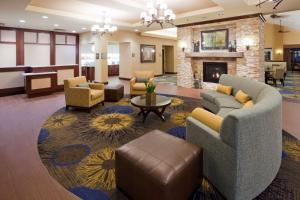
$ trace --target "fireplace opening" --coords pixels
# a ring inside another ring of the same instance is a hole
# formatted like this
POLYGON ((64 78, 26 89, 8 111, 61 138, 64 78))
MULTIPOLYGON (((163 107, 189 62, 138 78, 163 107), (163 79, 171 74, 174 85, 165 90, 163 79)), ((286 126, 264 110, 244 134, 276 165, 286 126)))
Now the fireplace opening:
POLYGON ((219 81, 220 76, 223 74, 227 74, 228 72, 228 68, 227 63, 221 62, 204 62, 203 65, 203 81, 205 82, 209 82, 218 83, 219 81))

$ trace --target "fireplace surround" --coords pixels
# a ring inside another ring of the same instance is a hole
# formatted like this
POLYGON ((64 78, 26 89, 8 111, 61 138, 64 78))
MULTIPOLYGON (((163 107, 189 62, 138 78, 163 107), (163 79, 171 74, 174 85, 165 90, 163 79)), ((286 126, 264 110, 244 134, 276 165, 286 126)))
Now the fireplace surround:
POLYGON ((219 81, 220 76, 223 74, 227 74, 228 72, 228 66, 226 62, 203 62, 203 81, 205 82, 209 82, 218 83, 219 81))

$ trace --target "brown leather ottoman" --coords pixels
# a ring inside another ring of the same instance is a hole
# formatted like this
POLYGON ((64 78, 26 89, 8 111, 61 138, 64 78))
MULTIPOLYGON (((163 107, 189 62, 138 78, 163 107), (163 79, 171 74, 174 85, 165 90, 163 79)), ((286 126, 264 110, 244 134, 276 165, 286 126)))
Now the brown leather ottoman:
POLYGON ((117 84, 113 85, 108 85, 106 86, 104 91, 105 93, 105 101, 112 102, 116 102, 123 98, 124 96, 124 85, 120 84, 117 84))
POLYGON ((131 200, 186 200, 192 195, 194 190, 199 187, 202 181, 202 149, 187 142, 163 132, 155 130, 117 149, 116 154, 116 179, 117 187, 127 195, 131 200))

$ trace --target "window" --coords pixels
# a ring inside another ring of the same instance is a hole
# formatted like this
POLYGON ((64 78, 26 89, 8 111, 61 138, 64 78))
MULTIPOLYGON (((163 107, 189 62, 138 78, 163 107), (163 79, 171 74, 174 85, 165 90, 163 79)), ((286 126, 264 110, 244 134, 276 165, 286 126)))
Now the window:
POLYGON ((117 44, 108 44, 107 57, 108 65, 119 65, 120 58, 119 49, 119 45, 117 44))

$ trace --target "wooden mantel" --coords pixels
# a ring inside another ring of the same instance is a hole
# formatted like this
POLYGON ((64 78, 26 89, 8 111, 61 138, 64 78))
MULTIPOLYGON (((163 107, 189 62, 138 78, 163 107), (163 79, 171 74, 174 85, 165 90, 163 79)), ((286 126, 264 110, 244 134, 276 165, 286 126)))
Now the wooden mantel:
POLYGON ((242 52, 194 52, 190 53, 186 53, 186 57, 191 58, 240 58, 244 57, 244 53, 242 52))

